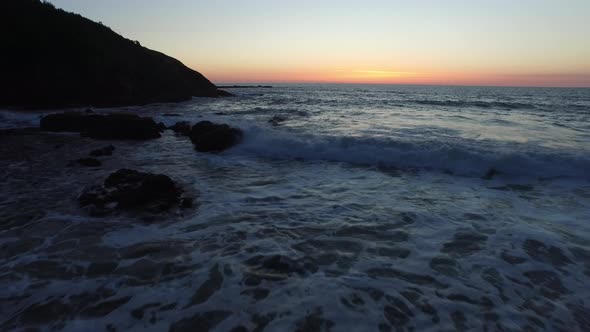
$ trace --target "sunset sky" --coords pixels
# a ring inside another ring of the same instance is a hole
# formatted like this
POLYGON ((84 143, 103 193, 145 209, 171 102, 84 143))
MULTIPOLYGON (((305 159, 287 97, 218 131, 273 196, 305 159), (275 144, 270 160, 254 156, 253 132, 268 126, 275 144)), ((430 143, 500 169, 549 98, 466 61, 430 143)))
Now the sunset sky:
POLYGON ((544 86, 590 86, 590 0, 518 0, 461 1, 421 0, 412 1, 376 0, 355 1, 317 0, 282 1, 272 0, 192 0, 51 0, 56 6, 104 23, 115 31, 146 46, 163 52, 180 60, 190 67, 199 71, 216 83, 269 82, 315 82, 544 86))

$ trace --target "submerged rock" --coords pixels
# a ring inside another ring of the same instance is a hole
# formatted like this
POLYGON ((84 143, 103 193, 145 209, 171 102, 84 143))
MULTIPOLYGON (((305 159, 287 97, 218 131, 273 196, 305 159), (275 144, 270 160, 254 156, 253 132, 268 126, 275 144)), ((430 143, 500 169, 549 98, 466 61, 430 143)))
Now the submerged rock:
POLYGON ((62 132, 80 132, 85 136, 97 139, 118 139, 141 140, 153 139, 161 137, 159 125, 151 118, 143 117, 133 114, 91 114, 76 112, 63 112, 65 113, 51 114, 43 117, 40 122, 40 128, 45 131, 62 132))
POLYGON ((482 179, 486 180, 490 180, 494 178, 495 176, 499 174, 499 172, 494 168, 490 168, 485 175, 482 176, 482 179))
POLYGON ((104 186, 95 186, 86 191, 79 197, 80 206, 94 206, 96 209, 94 214, 105 214, 114 209, 125 209, 146 208, 160 211, 164 211, 180 204, 182 190, 167 175, 146 173, 128 169, 123 169, 111 174, 104 182, 104 186))
POLYGON ((280 115, 276 115, 274 116, 267 121, 271 124, 271 125, 276 126, 280 125, 281 123, 286 121, 288 117, 280 115))
POLYGON ((187 121, 180 121, 169 127, 167 128, 172 130, 176 133, 182 136, 189 136, 189 135, 191 131, 191 126, 189 122, 187 121))
POLYGON ((204 152, 219 152, 232 147, 239 142, 242 136, 242 131, 239 129, 231 127, 226 124, 216 124, 209 121, 201 121, 192 127, 189 135, 197 151, 204 152))
POLYGON ((82 158, 71 162, 70 165, 72 165, 75 163, 83 166, 92 167, 97 167, 102 165, 102 163, 98 160, 94 158, 82 158))
POLYGON ((115 148, 113 145, 109 145, 102 148, 93 150, 89 153, 90 156, 97 157, 106 156, 110 156, 112 155, 115 148))

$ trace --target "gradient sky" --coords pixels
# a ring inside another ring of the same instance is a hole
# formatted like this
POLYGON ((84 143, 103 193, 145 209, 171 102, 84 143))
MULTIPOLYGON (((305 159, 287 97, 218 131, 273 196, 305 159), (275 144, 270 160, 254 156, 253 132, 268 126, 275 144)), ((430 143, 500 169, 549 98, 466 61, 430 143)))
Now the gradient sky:
POLYGON ((199 71, 216 83, 269 82, 320 82, 544 86, 590 86, 590 0, 449 0, 367 0, 363 1, 309 0, 288 1, 272 0, 51 0, 56 6, 101 22, 128 38, 140 41, 143 45, 177 58, 190 67, 199 71))

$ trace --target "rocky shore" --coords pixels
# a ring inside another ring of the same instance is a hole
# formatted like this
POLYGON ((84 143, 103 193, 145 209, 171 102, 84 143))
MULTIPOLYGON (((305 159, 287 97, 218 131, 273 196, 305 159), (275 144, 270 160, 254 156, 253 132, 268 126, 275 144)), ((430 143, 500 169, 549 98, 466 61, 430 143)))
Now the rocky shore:
MULTIPOLYGON (((185 209, 194 207, 194 197, 184 191, 181 184, 164 174, 144 172, 140 170, 129 169, 130 165, 126 162, 124 153, 117 153, 122 149, 133 149, 137 142, 152 141, 155 148, 164 131, 174 131, 176 136, 185 137, 187 145, 192 143, 197 152, 218 153, 230 148, 239 143, 242 137, 242 130, 223 124, 216 124, 209 121, 202 121, 194 125, 186 121, 181 121, 168 128, 163 123, 156 123, 152 118, 122 113, 98 113, 88 110, 84 112, 68 112, 49 114, 41 118, 39 128, 26 128, 0 131, 0 137, 3 142, 3 160, 12 165, 16 162, 21 161, 28 164, 30 173, 39 175, 57 173, 73 168, 86 168, 100 174, 111 173, 102 180, 95 179, 78 185, 84 190, 77 188, 79 205, 91 216, 103 217, 121 211, 145 212, 155 214, 169 211, 175 208, 185 209), (112 168, 114 158, 119 169, 112 168), (43 164, 35 167, 36 162, 43 164), (104 145, 106 139, 110 144, 104 145)), ((28 188, 34 193, 38 189, 28 188)))

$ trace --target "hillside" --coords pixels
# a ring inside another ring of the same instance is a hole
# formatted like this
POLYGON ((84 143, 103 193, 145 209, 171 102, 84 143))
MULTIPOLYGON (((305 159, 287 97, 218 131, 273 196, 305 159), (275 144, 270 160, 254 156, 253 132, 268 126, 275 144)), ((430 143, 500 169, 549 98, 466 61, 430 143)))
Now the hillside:
POLYGON ((0 37, 2 49, 0 56, 0 107, 41 108, 80 106, 112 106, 137 105, 155 102, 172 102, 186 100, 194 96, 218 96, 217 87, 201 74, 187 67, 177 60, 159 52, 142 47, 139 43, 125 38, 105 26, 73 13, 69 13, 37 0, 2 0, 0 4, 0 24, 4 32, 0 37))

